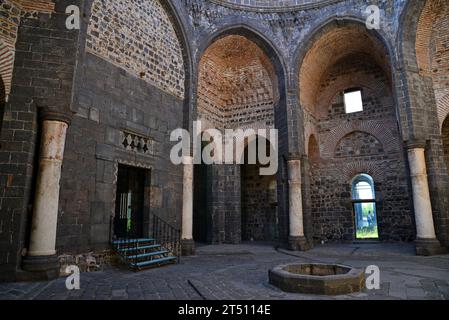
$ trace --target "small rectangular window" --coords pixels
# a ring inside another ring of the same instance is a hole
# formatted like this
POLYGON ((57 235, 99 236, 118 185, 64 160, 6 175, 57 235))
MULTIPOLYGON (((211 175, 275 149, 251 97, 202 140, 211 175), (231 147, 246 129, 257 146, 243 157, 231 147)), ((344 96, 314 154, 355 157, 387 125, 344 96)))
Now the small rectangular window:
POLYGON ((361 90, 353 90, 344 93, 345 112, 348 114, 349 113, 353 113, 363 111, 363 106, 361 90))

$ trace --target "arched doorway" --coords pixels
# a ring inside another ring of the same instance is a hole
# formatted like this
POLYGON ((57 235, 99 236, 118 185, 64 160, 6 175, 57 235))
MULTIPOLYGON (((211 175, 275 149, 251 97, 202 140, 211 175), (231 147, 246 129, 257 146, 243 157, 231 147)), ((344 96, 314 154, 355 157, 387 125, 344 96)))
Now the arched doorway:
MULTIPOLYGON (((211 128, 216 129, 224 134, 225 130, 256 130, 263 129, 270 130, 276 127, 275 112, 281 112, 285 106, 285 93, 280 92, 282 77, 279 70, 282 67, 273 48, 257 34, 242 26, 234 30, 230 29, 219 35, 206 47, 199 63, 197 97, 197 117, 204 131, 211 128)), ((257 165, 247 165, 229 164, 195 165, 194 174, 194 211, 193 226, 194 240, 210 243, 239 243, 244 239, 271 240, 276 237, 272 221, 259 225, 257 231, 246 223, 247 214, 244 219, 242 214, 248 212, 249 205, 261 212, 259 216, 267 216, 268 207, 254 206, 253 196, 256 189, 266 197, 278 187, 273 178, 260 178, 254 174, 257 170, 257 165), (248 183, 252 179, 257 182, 253 184, 248 183), (242 223, 246 225, 242 231, 242 223)), ((288 126, 282 126, 285 130, 279 133, 280 137, 288 126)), ((285 117, 279 117, 280 121, 284 121, 285 117)))
MULTIPOLYGON (((211 177, 212 175, 211 168, 202 161, 202 163, 194 165, 194 190, 193 199, 194 203, 193 218, 193 237, 197 242, 204 243, 212 242, 211 226, 210 201, 211 197, 212 181, 211 177)), ((207 145, 203 141, 201 151, 207 145)))

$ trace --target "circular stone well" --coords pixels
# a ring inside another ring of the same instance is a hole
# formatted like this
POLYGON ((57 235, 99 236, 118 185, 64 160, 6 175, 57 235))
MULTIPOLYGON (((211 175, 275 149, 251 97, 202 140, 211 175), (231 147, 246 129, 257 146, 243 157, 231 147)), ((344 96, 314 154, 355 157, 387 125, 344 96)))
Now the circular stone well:
POLYGON ((287 292, 326 295, 339 295, 362 291, 365 285, 365 276, 364 271, 347 266, 330 264, 287 264, 281 265, 269 270, 269 282, 282 290, 287 292))

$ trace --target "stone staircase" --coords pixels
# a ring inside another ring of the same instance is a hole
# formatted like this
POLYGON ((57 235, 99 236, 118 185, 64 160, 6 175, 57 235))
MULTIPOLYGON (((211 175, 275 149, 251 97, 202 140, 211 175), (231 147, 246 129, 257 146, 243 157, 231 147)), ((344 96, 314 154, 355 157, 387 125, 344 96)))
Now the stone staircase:
POLYGON ((135 239, 127 239, 113 240, 112 243, 113 251, 119 255, 124 263, 128 265, 132 269, 138 271, 145 269, 162 266, 179 262, 179 254, 168 247, 165 247, 152 238, 137 238, 135 239))

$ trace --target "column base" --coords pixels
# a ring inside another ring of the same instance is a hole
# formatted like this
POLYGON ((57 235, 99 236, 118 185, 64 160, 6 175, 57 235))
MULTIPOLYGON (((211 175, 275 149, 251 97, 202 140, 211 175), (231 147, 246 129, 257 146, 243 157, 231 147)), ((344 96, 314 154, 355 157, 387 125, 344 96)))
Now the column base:
POLYGON ((58 257, 55 255, 50 256, 27 256, 23 258, 22 265, 23 270, 27 271, 26 279, 27 277, 31 280, 51 280, 55 279, 59 277, 59 269, 60 269, 58 257))
POLYGON ((311 246, 308 241, 304 236, 302 237, 292 237, 290 236, 288 240, 288 249, 292 251, 307 251, 311 249, 311 246))
POLYGON ((441 246, 440 242, 436 239, 416 239, 415 241, 416 253, 418 256, 427 256, 438 255, 447 253, 447 249, 441 246))
POLYGON ((182 239, 181 242, 181 252, 182 256, 187 256, 194 255, 195 253, 195 242, 191 239, 182 239))

